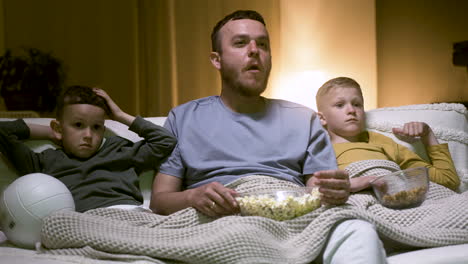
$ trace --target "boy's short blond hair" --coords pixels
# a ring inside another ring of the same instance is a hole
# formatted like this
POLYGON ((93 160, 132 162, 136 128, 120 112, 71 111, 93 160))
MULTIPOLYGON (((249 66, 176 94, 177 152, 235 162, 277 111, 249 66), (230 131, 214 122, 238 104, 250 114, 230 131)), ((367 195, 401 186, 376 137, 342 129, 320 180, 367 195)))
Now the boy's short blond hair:
POLYGON ((354 79, 347 77, 338 77, 329 80, 322 85, 319 89, 316 95, 316 102, 318 110, 320 111, 321 105, 323 102, 323 97, 327 94, 333 89, 338 88, 353 88, 358 90, 362 98, 362 91, 360 85, 354 79))

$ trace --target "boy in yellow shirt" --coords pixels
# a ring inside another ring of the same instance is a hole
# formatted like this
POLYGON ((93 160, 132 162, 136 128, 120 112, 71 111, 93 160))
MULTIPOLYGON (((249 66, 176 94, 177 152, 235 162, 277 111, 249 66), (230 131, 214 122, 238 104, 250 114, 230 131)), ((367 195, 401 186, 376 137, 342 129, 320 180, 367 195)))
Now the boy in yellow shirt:
MULTIPOLYGON (((343 169, 351 163, 363 160, 387 160, 392 161, 399 165, 402 170, 417 167, 425 167, 429 169, 430 180, 454 190, 458 188, 460 181, 455 169, 447 144, 440 144, 429 125, 422 122, 412 122, 404 124, 403 128, 393 128, 393 132, 399 139, 411 143, 419 138, 424 145, 431 162, 429 163, 407 148, 397 143, 390 138, 375 132, 365 131, 365 123, 366 117, 363 105, 364 102, 360 86, 355 80, 345 77, 339 77, 327 81, 319 90, 316 96, 317 107, 321 123, 327 130, 334 148, 339 169, 343 169)), ((351 192, 356 192, 369 188, 371 181, 377 176, 363 176, 350 179, 351 192)))

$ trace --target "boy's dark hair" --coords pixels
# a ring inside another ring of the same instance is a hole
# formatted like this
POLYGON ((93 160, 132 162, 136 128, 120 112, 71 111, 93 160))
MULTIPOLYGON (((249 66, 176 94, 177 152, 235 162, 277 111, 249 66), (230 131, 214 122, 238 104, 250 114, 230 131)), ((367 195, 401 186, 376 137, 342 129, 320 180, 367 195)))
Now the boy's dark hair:
POLYGON ((354 79, 347 77, 338 77, 329 80, 322 85, 319 89, 316 95, 316 104, 318 108, 320 108, 321 102, 321 98, 325 95, 331 90, 335 88, 354 88, 358 90, 362 98, 362 91, 360 85, 354 79))
POLYGON ((59 98, 57 102, 56 113, 56 118, 61 119, 63 115, 63 110, 65 106, 75 104, 87 104, 96 106, 102 108, 108 116, 111 116, 111 111, 105 99, 95 93, 91 87, 84 86, 78 85, 74 85, 66 88, 59 98))
POLYGON ((219 42, 219 30, 228 22, 232 20, 249 19, 261 22, 265 27, 266 25, 263 18, 258 12, 251 10, 238 10, 226 16, 216 24, 212 31, 211 35, 212 49, 213 52, 221 52, 221 46, 219 42))

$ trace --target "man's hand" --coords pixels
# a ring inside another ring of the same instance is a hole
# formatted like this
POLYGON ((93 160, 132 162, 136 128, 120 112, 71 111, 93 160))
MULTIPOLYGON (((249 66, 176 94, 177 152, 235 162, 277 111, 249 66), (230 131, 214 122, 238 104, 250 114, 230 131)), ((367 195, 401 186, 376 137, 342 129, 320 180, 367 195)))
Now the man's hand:
POLYGON ((440 144, 439 143, 432 130, 429 125, 423 122, 410 122, 404 124, 403 128, 393 128, 392 131, 397 138, 408 143, 413 143, 420 139, 425 146, 434 145, 440 144))
POLYGON ((216 217, 226 215, 230 215, 235 214, 239 212, 239 207, 234 197, 238 194, 234 190, 227 188, 221 184, 217 182, 213 182, 190 190, 190 194, 188 195, 188 199, 191 207, 193 207, 204 214, 212 217, 216 217))
POLYGON ((312 177, 307 181, 307 186, 313 185, 318 186, 320 191, 322 195, 321 199, 324 204, 335 205, 339 205, 344 204, 347 200, 350 194, 350 184, 349 177, 347 172, 343 170, 329 170, 327 171, 321 171, 314 173, 312 177))

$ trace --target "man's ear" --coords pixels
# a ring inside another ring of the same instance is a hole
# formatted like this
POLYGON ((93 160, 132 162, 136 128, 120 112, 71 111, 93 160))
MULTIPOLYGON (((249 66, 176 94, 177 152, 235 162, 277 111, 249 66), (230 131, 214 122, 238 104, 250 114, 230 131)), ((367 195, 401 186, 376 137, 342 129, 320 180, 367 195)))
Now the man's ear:
POLYGON ((218 70, 222 69, 221 68, 221 64, 220 63, 221 59, 219 53, 217 52, 211 52, 210 55, 210 60, 213 66, 218 70))
POLYGON ((320 122, 323 127, 326 127, 327 124, 326 119, 322 112, 317 112, 320 122))
POLYGON ((51 120, 50 125, 51 128, 55 138, 59 140, 62 140, 62 128, 60 122, 57 120, 51 120))

